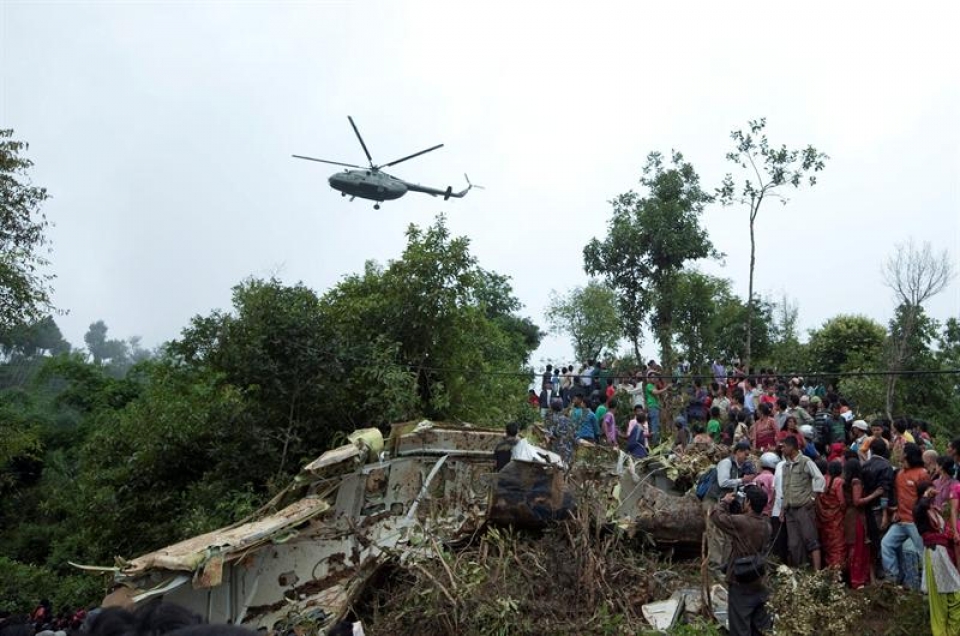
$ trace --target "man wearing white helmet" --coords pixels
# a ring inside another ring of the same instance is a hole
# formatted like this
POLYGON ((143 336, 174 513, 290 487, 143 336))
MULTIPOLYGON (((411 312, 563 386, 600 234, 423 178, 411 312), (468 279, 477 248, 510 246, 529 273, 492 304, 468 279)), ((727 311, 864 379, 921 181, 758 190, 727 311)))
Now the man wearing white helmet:
POLYGON ((808 424, 803 424, 799 429, 806 443, 804 447, 801 451, 803 454, 813 460, 819 459, 820 455, 816 448, 814 443, 815 435, 815 430, 813 426, 808 424))
POLYGON ((774 544, 773 552, 779 556, 781 560, 785 560, 786 550, 786 540, 785 533, 780 530, 781 526, 779 518, 772 517, 771 513, 775 498, 775 470, 781 459, 775 452, 765 452, 760 456, 761 473, 755 477, 753 484, 761 489, 768 496, 767 503, 762 512, 770 521, 771 529, 771 538, 774 544))
POLYGON ((765 492, 768 496, 768 501, 762 513, 769 517, 774 503, 774 475, 777 464, 781 461, 779 456, 775 453, 771 452, 764 452, 760 458, 761 470, 760 474, 754 478, 753 484, 765 492))

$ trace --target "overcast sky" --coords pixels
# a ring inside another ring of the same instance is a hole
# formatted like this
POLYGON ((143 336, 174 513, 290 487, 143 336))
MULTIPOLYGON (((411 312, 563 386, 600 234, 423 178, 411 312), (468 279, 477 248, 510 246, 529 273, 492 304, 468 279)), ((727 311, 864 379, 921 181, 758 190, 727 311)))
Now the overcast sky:
MULTIPOLYGON (((528 315, 541 324, 550 291, 585 283, 581 250, 590 237, 604 235, 612 197, 635 186, 648 151, 678 149, 694 164, 708 187, 728 172, 729 131, 765 115, 772 142, 815 146, 832 157, 816 188, 792 192, 789 206, 764 208, 758 220, 757 290, 797 301, 804 331, 839 313, 861 313, 886 322, 893 302, 880 277, 880 265, 897 243, 910 237, 960 256, 960 15, 957 3, 727 3, 183 2, 91 3, 0 0, 0 124, 30 144, 34 183, 48 188, 57 305, 70 313, 58 320, 67 338, 77 346, 91 321, 105 319, 113 337, 141 336, 149 347, 175 337, 193 315, 230 306, 230 288, 247 276, 270 276, 324 290, 371 258, 382 262, 400 255, 408 223, 426 224, 445 211, 453 233, 469 236, 481 266, 509 275, 528 315), (488 188, 448 202, 412 193, 375 211, 367 200, 348 201, 329 188, 326 179, 337 168, 290 159, 291 152, 359 164, 364 159, 346 116, 353 115, 376 161, 385 162, 441 142, 447 146, 392 170, 400 178, 440 187, 463 187, 463 172, 488 188)), ((749 248, 746 210, 711 206, 702 219, 726 264, 705 264, 704 270, 730 278, 745 297, 749 248)), ((960 285, 957 281, 928 307, 938 319, 960 315, 960 285)), ((564 338, 549 338, 533 359, 567 359, 571 350, 564 338)))

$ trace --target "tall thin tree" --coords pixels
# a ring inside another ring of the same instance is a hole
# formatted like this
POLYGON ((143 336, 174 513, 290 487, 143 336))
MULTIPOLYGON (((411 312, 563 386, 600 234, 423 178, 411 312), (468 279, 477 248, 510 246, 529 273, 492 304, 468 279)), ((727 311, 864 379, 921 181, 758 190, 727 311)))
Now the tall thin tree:
POLYGON ((756 258, 755 223, 763 202, 768 199, 775 198, 785 205, 787 200, 780 191, 785 186, 799 187, 804 184, 815 185, 817 181, 816 173, 824 169, 826 160, 830 157, 811 146, 801 149, 789 149, 785 146, 771 147, 765 132, 766 118, 749 121, 747 130, 739 129, 731 132, 731 137, 735 143, 734 151, 727 153, 727 159, 737 164, 744 174, 742 183, 728 173, 716 193, 722 204, 729 205, 737 203, 747 205, 749 209, 750 254, 746 341, 744 347, 744 366, 750 366, 752 339, 752 317, 755 309, 754 286, 754 275, 756 258))

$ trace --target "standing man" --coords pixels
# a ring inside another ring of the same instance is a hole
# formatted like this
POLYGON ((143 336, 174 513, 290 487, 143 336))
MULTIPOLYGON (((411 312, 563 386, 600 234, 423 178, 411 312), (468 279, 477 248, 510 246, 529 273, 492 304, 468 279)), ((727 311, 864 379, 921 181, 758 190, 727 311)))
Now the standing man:
POLYGON ((712 373, 715 382, 719 385, 725 384, 726 380, 726 371, 722 359, 715 359, 711 366, 712 373))
POLYGON ((618 404, 616 399, 612 399, 606 409, 601 421, 603 432, 606 440, 608 444, 615 448, 618 446, 618 431, 616 423, 616 411, 618 404))
POLYGON ((752 378, 748 377, 744 380, 744 397, 743 399, 744 409, 752 415, 756 412, 756 401, 757 397, 755 393, 755 386, 752 378))
POLYGON ((788 540, 788 551, 794 566, 800 566, 809 557, 814 569, 819 570, 821 566, 821 552, 815 514, 815 503, 817 494, 822 493, 825 487, 825 479, 813 461, 800 453, 797 439, 793 436, 787 436, 782 440, 783 459, 776 468, 774 482, 776 497, 772 511, 772 516, 778 517, 786 528, 788 540))
POLYGON ((574 387, 574 370, 572 366, 563 368, 562 372, 560 393, 564 403, 565 408, 571 403, 574 387))
POLYGON ((494 452, 494 457, 496 464, 495 470, 498 472, 511 461, 513 448, 518 442, 519 425, 515 422, 511 422, 506 425, 505 430, 506 435, 496 446, 494 452))
POLYGON ((766 602, 769 596, 765 583, 765 576, 762 568, 747 569, 738 575, 734 563, 739 559, 756 556, 762 558, 770 537, 770 525, 762 512, 767 503, 767 496, 760 488, 750 487, 745 490, 746 502, 745 511, 739 514, 731 512, 730 507, 735 497, 733 493, 727 494, 711 512, 709 518, 713 525, 724 535, 731 546, 730 556, 727 562, 726 580, 728 587, 729 632, 731 636, 755 636, 768 633, 772 626, 770 616, 766 609, 766 602))
POLYGON ((552 373, 553 368, 551 364, 548 364, 542 377, 541 382, 540 402, 541 408, 541 418, 546 418, 550 402, 551 393, 553 388, 552 373))
POLYGON ((798 426, 806 424, 813 424, 813 418, 807 410, 800 405, 801 399, 799 395, 795 394, 791 394, 789 398, 790 407, 786 411, 787 416, 793 415, 796 419, 798 426))
POLYGON ((577 389, 584 397, 585 402, 589 403, 590 395, 592 391, 592 375, 591 377, 592 368, 588 362, 581 366, 580 370, 577 377, 578 383, 577 389))
POLYGON ((572 465, 575 438, 577 432, 572 422, 562 411, 563 407, 561 398, 557 397, 551 401, 551 413, 548 419, 546 432, 550 442, 550 450, 558 454, 569 469, 572 465))
POLYGON ((577 440, 581 439, 593 443, 598 443, 600 440, 601 431, 595 415, 585 403, 585 398, 579 394, 574 396, 572 414, 574 423, 577 428, 577 440))
POLYGON ((923 465, 923 455, 920 447, 913 443, 906 443, 903 449, 902 467, 896 474, 894 481, 893 496, 888 506, 893 512, 893 521, 881 542, 881 553, 884 570, 890 582, 899 583, 901 573, 899 567, 899 553, 907 541, 913 543, 915 553, 923 554, 923 543, 913 519, 913 508, 917 501, 917 487, 920 482, 928 480, 927 472, 923 465))
POLYGON ((651 434, 652 446, 657 446, 660 442, 660 396, 670 389, 668 385, 660 386, 658 381, 660 378, 656 371, 651 370, 647 372, 647 376, 644 386, 644 391, 651 434))
MULTIPOLYGON (((863 489, 861 498, 854 501, 855 505, 865 509, 867 534, 871 544, 871 556, 878 572, 883 572, 883 567, 880 550, 882 534, 886 528, 889 520, 888 504, 893 496, 894 470, 887 457, 887 445, 885 440, 876 438, 868 438, 867 460, 863 461, 861 471, 863 489)), ((861 446, 861 452, 865 451, 861 446)))

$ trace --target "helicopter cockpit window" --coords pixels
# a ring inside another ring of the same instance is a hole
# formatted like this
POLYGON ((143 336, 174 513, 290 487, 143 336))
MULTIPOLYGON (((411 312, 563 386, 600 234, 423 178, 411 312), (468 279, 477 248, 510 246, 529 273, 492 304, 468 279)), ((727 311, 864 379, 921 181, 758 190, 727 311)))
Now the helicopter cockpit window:
POLYGON ((371 176, 371 172, 370 171, 366 171, 366 174, 367 176, 371 176))

